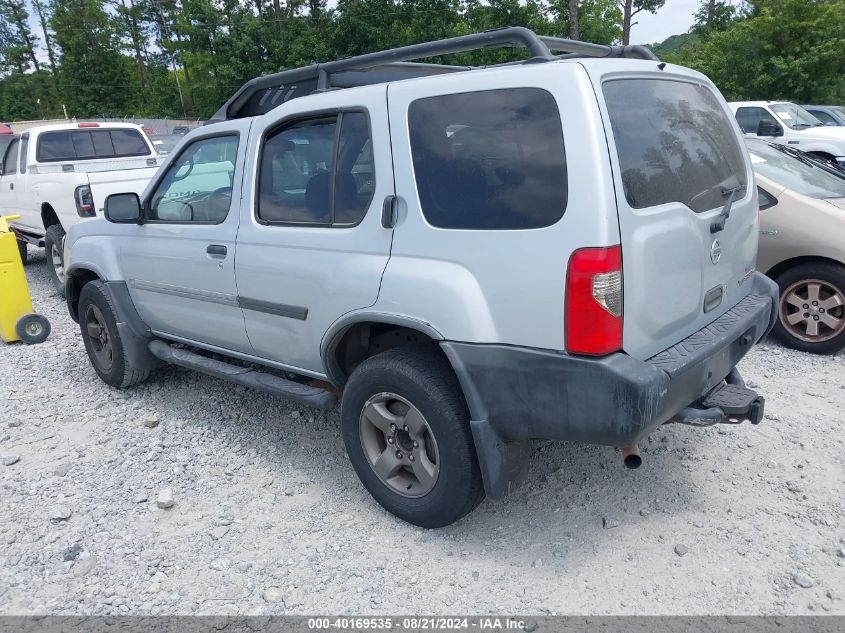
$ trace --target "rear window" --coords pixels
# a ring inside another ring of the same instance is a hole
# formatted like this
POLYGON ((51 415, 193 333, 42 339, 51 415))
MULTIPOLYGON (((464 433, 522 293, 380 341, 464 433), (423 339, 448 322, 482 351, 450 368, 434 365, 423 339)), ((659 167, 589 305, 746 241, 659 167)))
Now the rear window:
POLYGON ((452 229, 528 229, 545 227, 556 223, 563 215, 567 201, 567 171, 561 122, 557 104, 549 92, 536 88, 515 88, 446 95, 415 100, 409 107, 409 130, 416 183, 423 214, 428 222, 436 227, 452 229))
POLYGON ((151 153, 140 132, 133 129, 111 129, 89 130, 47 132, 39 136, 36 159, 40 162, 83 160, 106 158, 114 158, 149 155, 151 153))
POLYGON ((603 89, 617 150, 626 200, 634 208, 645 208, 672 202, 681 202, 697 213, 724 206, 729 191, 736 189, 735 198, 743 196, 747 187, 747 176, 740 146, 731 122, 713 93, 704 86, 678 81, 653 79, 626 79, 605 82, 603 89))

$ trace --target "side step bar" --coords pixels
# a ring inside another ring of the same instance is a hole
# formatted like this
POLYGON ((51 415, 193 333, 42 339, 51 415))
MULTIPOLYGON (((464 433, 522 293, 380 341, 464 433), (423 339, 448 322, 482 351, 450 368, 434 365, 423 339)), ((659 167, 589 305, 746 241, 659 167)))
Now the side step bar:
POLYGON ((183 349, 175 348, 161 340, 152 340, 147 347, 154 356, 167 363, 194 370, 204 374, 260 390, 302 404, 324 410, 333 409, 337 403, 336 395, 322 388, 302 384, 267 373, 208 358, 183 349))

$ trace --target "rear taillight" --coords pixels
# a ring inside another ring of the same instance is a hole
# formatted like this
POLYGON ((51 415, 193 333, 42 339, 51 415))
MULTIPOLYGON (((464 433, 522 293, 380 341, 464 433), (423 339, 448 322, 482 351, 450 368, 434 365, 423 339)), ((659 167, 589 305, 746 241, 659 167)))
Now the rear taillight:
POLYGON ((565 344, 567 351, 574 354, 603 355, 620 350, 622 346, 623 318, 623 290, 621 245, 607 247, 578 249, 571 255, 568 266, 565 305, 565 344))
POLYGON ((95 207, 91 191, 89 185, 80 185, 75 189, 74 196, 78 215, 83 218, 95 217, 95 207))

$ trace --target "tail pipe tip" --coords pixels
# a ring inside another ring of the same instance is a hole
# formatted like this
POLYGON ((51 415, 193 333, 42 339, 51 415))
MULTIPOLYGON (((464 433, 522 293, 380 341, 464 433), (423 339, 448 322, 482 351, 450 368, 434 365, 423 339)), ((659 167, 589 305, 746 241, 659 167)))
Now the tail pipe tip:
POLYGON ((639 447, 637 444, 620 448, 620 450, 623 460, 625 466, 630 469, 636 469, 640 467, 642 463, 642 459, 640 453, 639 447))

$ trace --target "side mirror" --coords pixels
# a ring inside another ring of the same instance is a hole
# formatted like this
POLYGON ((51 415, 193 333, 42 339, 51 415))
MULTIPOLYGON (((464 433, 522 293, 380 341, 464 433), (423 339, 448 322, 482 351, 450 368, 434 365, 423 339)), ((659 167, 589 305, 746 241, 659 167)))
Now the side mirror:
POLYGON ((764 137, 777 137, 783 135, 783 127, 777 122, 769 120, 762 120, 758 123, 757 132, 757 136, 764 137))
POLYGON ((109 195, 106 199, 105 206, 105 216, 108 221, 115 223, 140 223, 141 217, 141 205, 139 197, 136 193, 121 193, 109 195))

